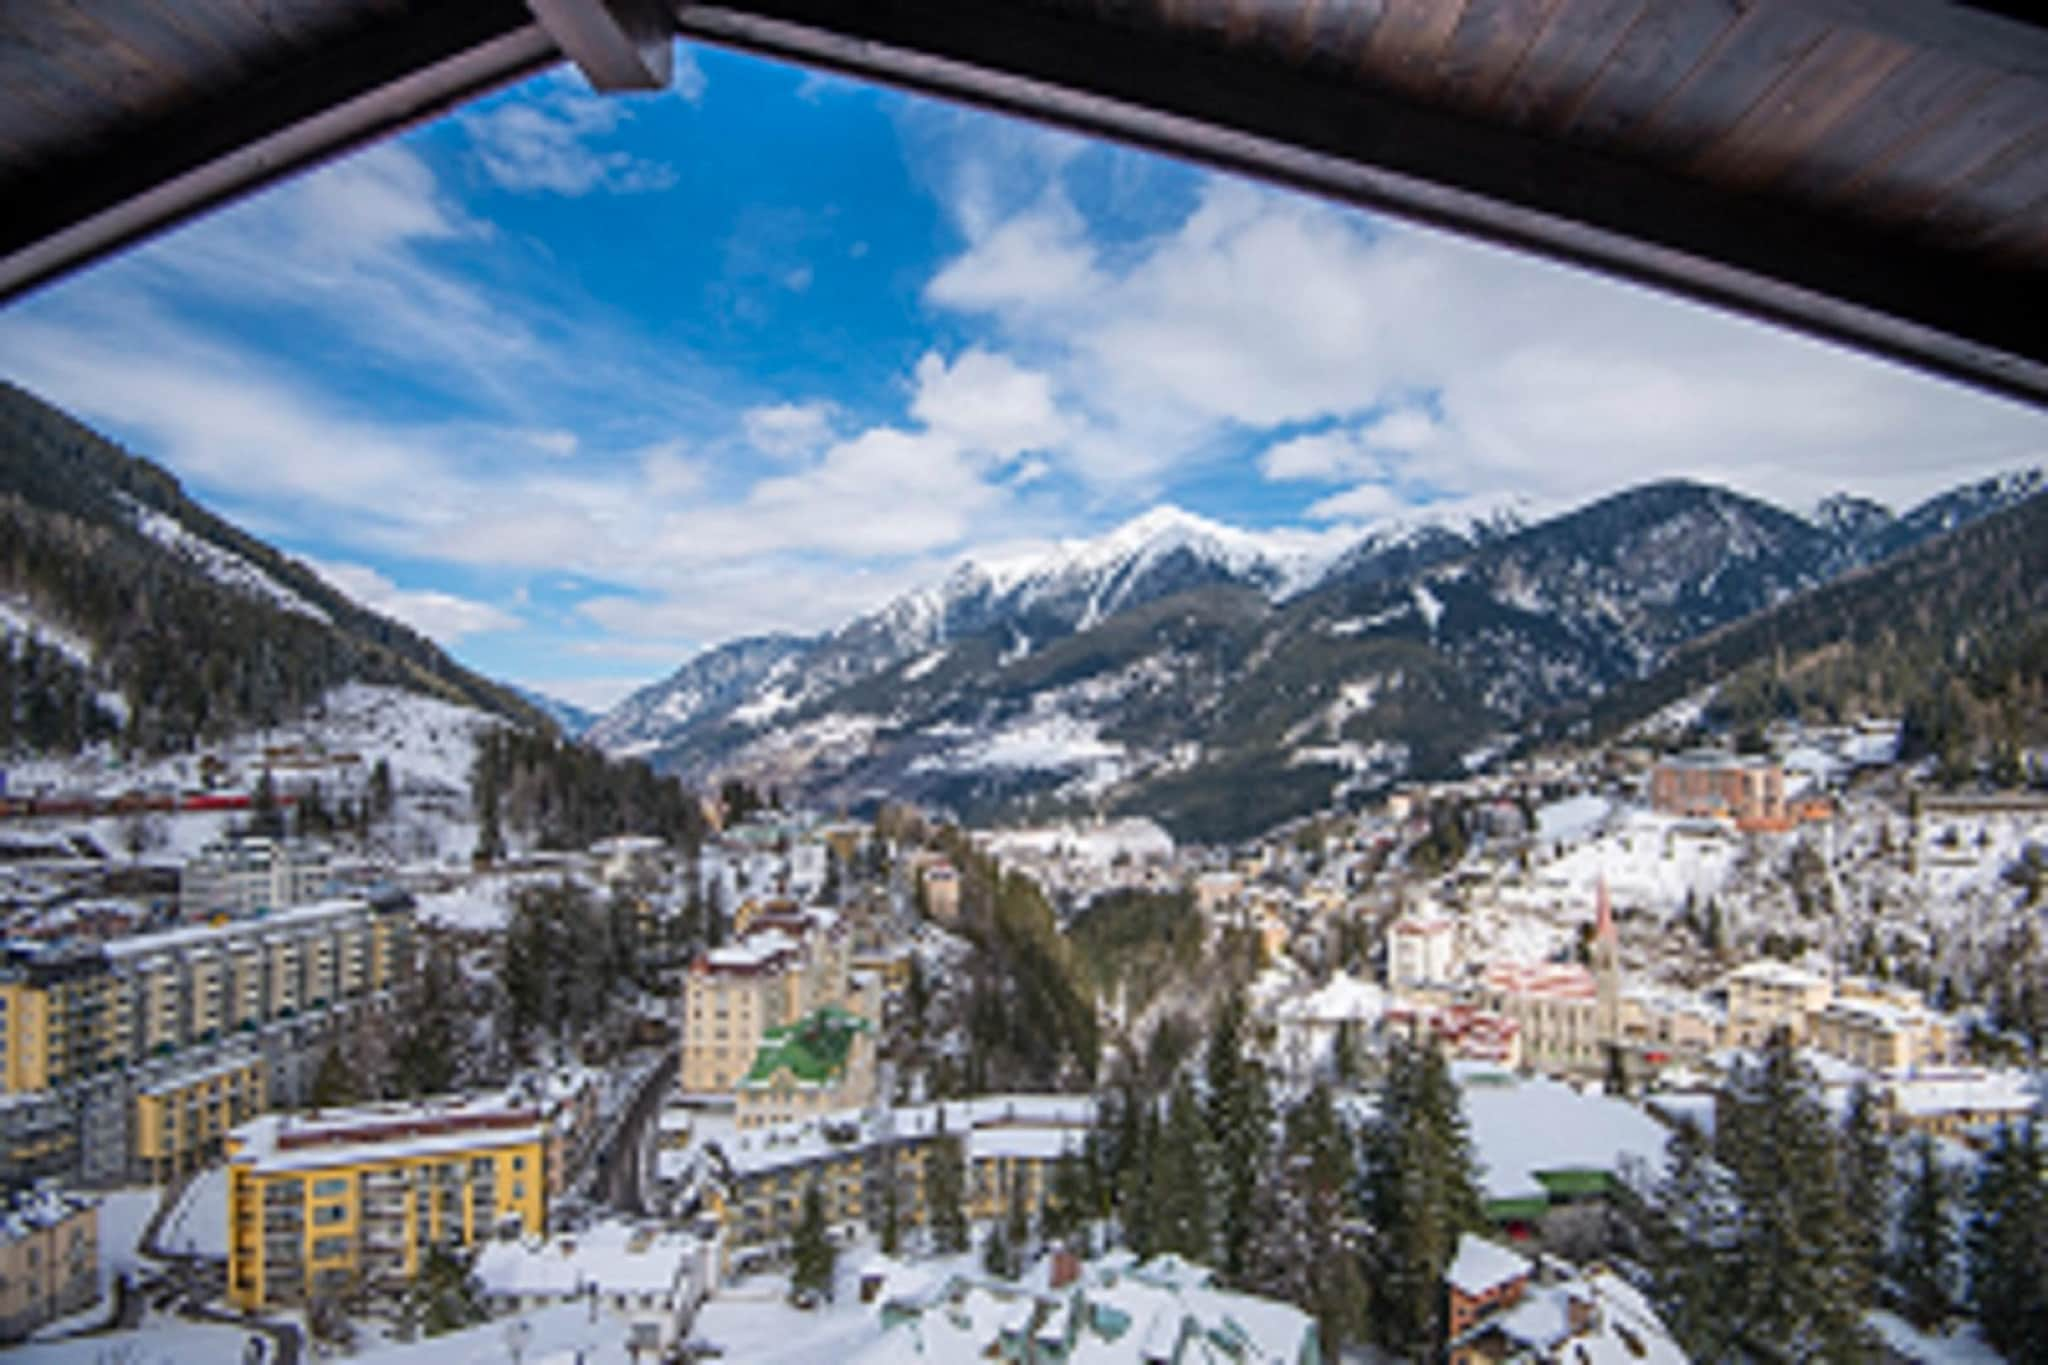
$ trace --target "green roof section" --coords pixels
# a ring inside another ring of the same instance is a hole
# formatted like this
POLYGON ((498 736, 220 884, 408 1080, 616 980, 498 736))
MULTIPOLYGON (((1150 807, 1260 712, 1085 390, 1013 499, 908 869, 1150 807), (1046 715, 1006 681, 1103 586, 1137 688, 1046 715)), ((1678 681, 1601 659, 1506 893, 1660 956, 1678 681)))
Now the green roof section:
POLYGON ((869 1021, 837 1005, 824 1006, 794 1023, 766 1030, 751 1068, 742 1080, 741 1085, 766 1085, 780 1071, 787 1068, 799 1083, 820 1084, 830 1081, 845 1069, 856 1034, 871 1032, 869 1021))

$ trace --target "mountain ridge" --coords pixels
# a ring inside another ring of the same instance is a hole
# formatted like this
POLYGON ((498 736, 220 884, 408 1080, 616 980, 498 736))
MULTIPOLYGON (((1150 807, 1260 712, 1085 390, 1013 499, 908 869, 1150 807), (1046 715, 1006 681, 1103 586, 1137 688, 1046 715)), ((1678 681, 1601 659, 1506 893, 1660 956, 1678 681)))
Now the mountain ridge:
MULTIPOLYGON (((1313 583, 1280 591, 1255 562, 1199 557, 1177 508, 1124 524, 1177 536, 1156 555, 1133 550, 1131 534, 1098 553, 1069 553, 1091 569, 1076 591, 1032 593, 972 592, 950 578, 916 610, 863 618, 781 651, 769 676, 680 727, 642 729, 632 751, 696 780, 745 771, 844 805, 902 795, 981 814, 1036 805, 1118 809, 1183 819, 1184 833, 1242 833, 1260 813, 1249 807, 1217 822, 1186 810, 1225 802, 1214 787, 1290 792, 1282 806, 1416 774, 1449 772, 1509 742, 1535 718, 1651 673, 1682 644, 2027 497, 2042 481, 2033 471, 1960 486, 1895 515, 1870 500, 1842 497, 1806 516, 1722 487, 1671 479, 1619 491, 1541 522, 1417 527, 1372 535, 1326 558, 1313 583), (1103 594, 1131 582, 1128 599, 1103 594)), ((668 679, 642 694, 643 716, 669 684, 668 679)))

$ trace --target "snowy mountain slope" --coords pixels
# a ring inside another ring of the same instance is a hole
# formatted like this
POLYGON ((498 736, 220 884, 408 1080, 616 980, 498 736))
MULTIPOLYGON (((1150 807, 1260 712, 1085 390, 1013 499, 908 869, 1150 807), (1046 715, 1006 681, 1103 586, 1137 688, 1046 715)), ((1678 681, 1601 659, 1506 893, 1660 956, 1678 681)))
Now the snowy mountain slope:
MULTIPOLYGON (((202 507, 161 467, 129 453, 16 386, 0 383, 0 542, 14 551, 0 558, 0 596, 72 644, 70 690, 120 699, 113 710, 128 742, 151 751, 169 750, 289 716, 349 680, 386 683, 499 714, 525 725, 541 725, 540 715, 505 688, 462 667, 425 636, 354 601, 299 562, 202 507)), ((83 726, 39 724, 25 742, 32 748, 74 748, 106 728, 98 721, 83 726)))
POLYGON ((1953 523, 1983 516, 2032 485, 2021 477, 1938 499, 1900 518, 1867 501, 1839 497, 1808 519, 1723 489, 1673 481, 1631 489, 1543 523, 1399 528, 1375 533, 1324 568, 1285 563, 1269 544, 1165 508, 1096 541, 1020 564, 962 566, 944 581, 807 645, 788 647, 704 708, 698 675, 720 652, 701 656, 639 708, 634 750, 698 780, 731 771, 754 773, 840 803, 907 795, 977 815, 1020 802, 1109 806, 1163 817, 1191 836, 1228 837, 1265 827, 1342 791, 1412 774, 1461 772, 1538 719, 1651 673, 1684 642, 1807 592, 1953 523), (682 725, 644 724, 663 690, 673 688, 682 725))
POLYGON ((1154 509, 1093 540, 1063 542, 1042 554, 990 562, 964 561, 936 585, 911 591, 819 638, 768 636, 730 642, 698 655, 666 680, 632 695, 590 729, 589 740, 612 753, 684 756, 741 742, 840 689, 854 686, 914 659, 929 673, 951 643, 998 636, 1017 658, 1131 609, 1192 588, 1225 584, 1249 587, 1277 601, 1317 582, 1328 562, 1310 537, 1243 532, 1171 506, 1154 509))
POLYGON ((333 625, 333 617, 245 558, 187 529, 178 519, 125 496, 121 500, 128 506, 135 528, 145 536, 199 568, 207 576, 224 585, 326 625, 333 625))

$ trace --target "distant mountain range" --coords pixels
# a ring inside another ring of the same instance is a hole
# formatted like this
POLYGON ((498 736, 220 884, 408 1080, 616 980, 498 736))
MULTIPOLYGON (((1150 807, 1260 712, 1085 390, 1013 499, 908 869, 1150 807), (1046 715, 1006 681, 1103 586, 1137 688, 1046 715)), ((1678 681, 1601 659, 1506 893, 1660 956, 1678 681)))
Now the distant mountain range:
POLYGON ((509 690, 534 709, 547 717, 566 738, 579 739, 599 718, 599 713, 534 689, 513 684, 506 684, 509 690))
POLYGON ((1401 776, 1455 773, 1510 744, 1535 722, 1652 675, 1685 643, 2035 496, 2044 486, 2040 471, 1970 483, 1898 515, 1869 500, 1841 495, 1803 516, 1723 489, 1687 482, 1649 483, 1533 525, 1500 518, 1471 526, 1425 524, 1376 533, 1330 558, 1303 553, 1292 539, 1237 530, 1173 508, 1158 508, 1102 537, 1021 562, 960 564, 947 578, 817 637, 763 636, 714 647, 607 713, 586 734, 591 742, 699 780, 738 772, 849 805, 894 795, 948 805, 970 816, 1022 808, 1139 811, 1162 817, 1188 837, 1234 837, 1401 776))

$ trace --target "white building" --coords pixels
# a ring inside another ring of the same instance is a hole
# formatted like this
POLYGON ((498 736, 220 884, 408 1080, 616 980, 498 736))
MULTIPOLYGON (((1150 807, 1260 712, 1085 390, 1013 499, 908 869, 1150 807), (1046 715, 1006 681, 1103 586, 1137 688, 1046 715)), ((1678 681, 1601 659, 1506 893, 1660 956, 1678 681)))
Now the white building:
POLYGON ((187 918, 217 914, 244 916, 267 910, 279 910, 318 899, 324 892, 331 875, 325 850, 253 836, 210 843, 184 865, 180 881, 180 909, 187 918))
POLYGON ((1388 946, 1388 983, 1396 990, 1448 983, 1453 979, 1460 964, 1456 947, 1456 926, 1449 918, 1439 915, 1403 914, 1390 928, 1388 946))
POLYGON ((476 1272, 488 1310, 497 1317, 540 1311, 557 1304, 588 1301, 626 1325, 628 1347, 654 1358, 674 1345, 705 1292, 713 1245, 689 1236, 612 1221, 548 1240, 487 1243, 477 1257, 476 1272))

